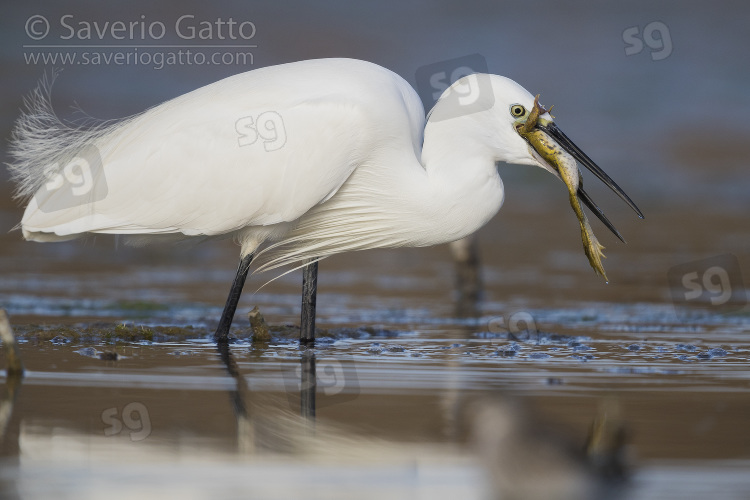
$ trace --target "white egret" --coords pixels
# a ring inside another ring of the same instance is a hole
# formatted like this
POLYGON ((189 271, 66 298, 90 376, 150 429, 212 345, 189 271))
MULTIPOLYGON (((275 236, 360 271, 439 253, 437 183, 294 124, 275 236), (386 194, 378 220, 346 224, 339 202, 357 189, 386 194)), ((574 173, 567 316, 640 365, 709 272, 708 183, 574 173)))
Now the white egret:
MULTIPOLYGON (((225 342, 252 259, 261 258, 259 272, 291 264, 301 266, 340 252, 375 248, 432 245, 453 241, 475 232, 496 214, 504 201, 504 190, 495 163, 541 166, 565 182, 580 221, 586 253, 597 272, 604 274, 599 258, 601 251, 578 204, 578 197, 620 238, 619 234, 584 192, 576 163, 581 162, 643 217, 625 193, 557 128, 551 115, 522 87, 506 77, 480 74, 463 77, 445 91, 427 118, 417 93, 402 77, 378 65, 358 60, 326 59, 297 62, 253 70, 210 84, 124 120, 85 128, 61 123, 51 108, 48 85, 41 84, 27 101, 27 108, 14 129, 10 170, 18 186, 17 195, 29 200, 20 225, 25 239, 42 242, 68 240, 89 233, 122 234, 135 244, 161 239, 232 237, 241 245, 239 267, 215 335, 216 341, 225 342)), ((303 305, 303 339, 313 334, 316 266, 306 266, 307 283, 303 305)))

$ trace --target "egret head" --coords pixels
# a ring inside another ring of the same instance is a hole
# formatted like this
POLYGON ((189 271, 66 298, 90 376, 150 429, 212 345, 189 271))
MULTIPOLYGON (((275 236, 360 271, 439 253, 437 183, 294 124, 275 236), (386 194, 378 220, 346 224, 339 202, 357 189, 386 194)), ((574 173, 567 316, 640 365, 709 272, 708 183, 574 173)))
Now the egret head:
POLYGON ((480 113, 465 116, 466 120, 472 120, 484 128, 496 161, 517 164, 540 166, 563 181, 569 192, 570 203, 577 215, 581 226, 584 248, 591 264, 597 273, 604 275, 600 257, 602 247, 594 236, 579 203, 581 201, 623 242, 622 236, 583 189, 583 180, 578 165, 583 165, 610 188, 643 219, 643 214, 618 185, 559 129, 549 111, 539 104, 539 96, 534 96, 514 81, 501 76, 476 74, 467 76, 457 81, 441 99, 452 94, 458 95, 454 102, 460 102, 462 89, 474 89, 476 94, 472 105, 476 110, 479 102, 483 106, 480 113))
MULTIPOLYGON (((577 164, 582 164, 611 189, 622 199, 643 219, 643 214, 618 185, 559 129, 549 111, 539 104, 539 95, 532 99, 531 94, 511 80, 500 77, 496 85, 509 90, 507 94, 512 102, 508 102, 508 97, 502 98, 506 107, 506 122, 510 120, 515 135, 524 141, 531 163, 535 163, 549 171, 564 182, 569 192, 570 203, 578 218, 581 226, 584 249, 594 270, 606 278, 601 261, 603 246, 598 243, 579 204, 579 199, 624 243, 622 236, 583 189, 583 179, 577 164)), ((502 107, 494 112, 503 113, 502 107)))

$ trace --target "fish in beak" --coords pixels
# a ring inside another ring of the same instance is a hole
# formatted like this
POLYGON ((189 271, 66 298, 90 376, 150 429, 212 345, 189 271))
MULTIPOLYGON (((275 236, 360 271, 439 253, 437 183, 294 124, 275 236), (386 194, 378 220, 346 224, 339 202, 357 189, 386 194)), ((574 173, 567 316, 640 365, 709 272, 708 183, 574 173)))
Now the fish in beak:
POLYGON ((549 112, 539 104, 539 94, 535 99, 533 109, 517 120, 515 124, 517 132, 530 144, 530 149, 537 159, 544 164, 564 182, 569 192, 569 201, 579 220, 584 250, 590 264, 596 273, 607 279, 602 263, 601 258, 605 257, 602 251, 604 247, 598 242, 580 205, 579 201, 583 202, 616 237, 625 242, 623 237, 583 189, 583 180, 577 162, 583 165, 610 188, 635 211, 640 218, 645 217, 634 203, 614 181, 568 138, 551 119, 541 118, 549 112))

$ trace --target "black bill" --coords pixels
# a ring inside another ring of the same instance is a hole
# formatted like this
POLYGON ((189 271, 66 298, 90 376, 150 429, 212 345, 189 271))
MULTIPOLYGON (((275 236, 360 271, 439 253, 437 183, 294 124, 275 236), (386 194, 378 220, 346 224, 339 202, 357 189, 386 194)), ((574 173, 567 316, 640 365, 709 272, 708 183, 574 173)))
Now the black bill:
MULTIPOLYGON (((590 171, 612 190, 635 211, 638 216, 643 219, 644 215, 631 199, 625 193, 612 179, 582 151, 558 128, 554 122, 550 122, 545 125, 539 123, 537 127, 551 137, 581 164, 590 171)), ((583 189, 581 179, 577 193, 579 198, 621 241, 625 241, 620 234, 583 189)))
POLYGON ((582 179, 579 174, 579 186, 577 190, 577 196, 597 217, 608 229, 624 243, 626 242, 620 233, 608 219, 603 212, 593 201, 587 193, 583 189, 583 184, 582 179))

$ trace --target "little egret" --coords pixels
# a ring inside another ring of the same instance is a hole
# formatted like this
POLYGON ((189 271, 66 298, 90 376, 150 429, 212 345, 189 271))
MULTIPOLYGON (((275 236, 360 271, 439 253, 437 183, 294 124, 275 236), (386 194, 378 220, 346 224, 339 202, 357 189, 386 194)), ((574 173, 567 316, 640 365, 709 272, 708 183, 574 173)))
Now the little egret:
POLYGON ((305 267, 301 339, 313 339, 317 261, 340 252, 378 248, 433 245, 454 241, 477 231, 499 211, 505 192, 495 164, 499 162, 543 167, 562 180, 568 188, 571 203, 579 219, 586 255, 597 273, 603 274, 601 249, 578 203, 579 198, 621 240, 619 233, 584 191, 576 161, 588 168, 642 217, 641 213, 619 186, 561 132, 551 116, 526 89, 506 77, 478 74, 463 77, 446 89, 426 119, 419 95, 402 77, 378 65, 358 60, 324 59, 297 62, 253 70, 210 84, 124 120, 85 127, 61 123, 50 105, 50 84, 43 82, 26 101, 27 108, 14 127, 10 171, 17 185, 17 196, 28 201, 20 226, 25 239, 42 242, 69 240, 89 233, 122 234, 134 245, 161 239, 233 237, 241 247, 240 264, 215 335, 217 342, 225 342, 252 259, 260 258, 259 272, 287 265, 305 267))

